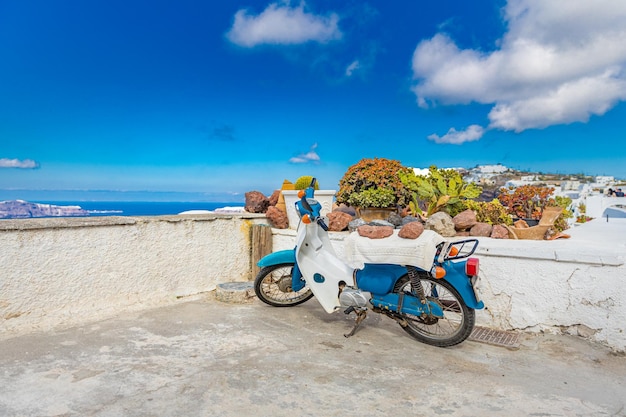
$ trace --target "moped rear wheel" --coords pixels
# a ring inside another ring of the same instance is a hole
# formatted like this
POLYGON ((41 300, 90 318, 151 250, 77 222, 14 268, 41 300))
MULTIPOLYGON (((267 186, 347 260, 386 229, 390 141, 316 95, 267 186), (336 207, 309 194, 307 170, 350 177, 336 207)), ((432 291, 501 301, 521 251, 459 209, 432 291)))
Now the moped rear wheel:
MULTIPOLYGON (((427 315, 422 317, 401 313, 400 315, 406 323, 406 327, 401 323, 404 330, 416 339, 424 343, 440 347, 448 347, 461 343, 470 336, 475 324, 475 310, 468 307, 464 302, 456 289, 445 280, 433 278, 429 275, 424 274, 419 277, 427 299, 440 305, 444 314, 443 319, 427 315)), ((394 292, 399 293, 403 292, 415 295, 411 291, 411 286, 408 275, 399 278, 394 287, 394 292)))
POLYGON ((294 263, 286 263, 264 267, 257 275, 254 282, 254 287, 255 293, 260 300, 269 305, 277 307, 286 307, 295 306, 305 302, 314 296, 311 290, 306 286, 298 291, 293 291, 292 286, 292 274, 294 263))

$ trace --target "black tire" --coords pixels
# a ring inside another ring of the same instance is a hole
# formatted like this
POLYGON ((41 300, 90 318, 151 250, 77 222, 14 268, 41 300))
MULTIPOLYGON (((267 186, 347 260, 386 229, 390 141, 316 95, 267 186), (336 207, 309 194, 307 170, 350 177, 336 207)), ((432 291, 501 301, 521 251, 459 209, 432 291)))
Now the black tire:
MULTIPOLYGON (((449 283, 443 279, 436 279, 427 274, 421 274, 420 280, 427 299, 438 303, 443 308, 444 318, 440 319, 428 316, 422 317, 401 313, 400 316, 405 319, 407 326, 402 326, 405 331, 420 342, 439 347, 448 347, 459 344, 469 337, 475 325, 475 310, 468 307, 463 301, 457 290, 449 283)), ((411 293, 411 285, 407 274, 398 279, 394 287, 394 293, 411 293)))
POLYGON ((254 282, 254 287, 255 293, 260 300, 269 305, 277 307, 286 307, 295 306, 305 302, 314 296, 311 290, 306 286, 299 291, 293 291, 291 286, 292 282, 292 273, 294 265, 293 263, 282 264, 274 265, 263 268, 257 275, 254 282))

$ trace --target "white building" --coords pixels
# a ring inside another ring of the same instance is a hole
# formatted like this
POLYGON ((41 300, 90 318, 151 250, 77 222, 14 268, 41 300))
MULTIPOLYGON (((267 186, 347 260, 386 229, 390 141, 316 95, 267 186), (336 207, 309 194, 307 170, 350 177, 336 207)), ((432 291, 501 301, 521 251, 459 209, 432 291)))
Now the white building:
POLYGON ((615 181, 614 177, 612 176, 596 176, 595 178, 595 182, 600 185, 609 185, 614 183, 615 181))
POLYGON ((506 172, 510 170, 509 168, 500 164, 496 164, 498 165, 487 165, 477 166, 477 167, 473 169, 476 170, 482 174, 501 174, 506 172))

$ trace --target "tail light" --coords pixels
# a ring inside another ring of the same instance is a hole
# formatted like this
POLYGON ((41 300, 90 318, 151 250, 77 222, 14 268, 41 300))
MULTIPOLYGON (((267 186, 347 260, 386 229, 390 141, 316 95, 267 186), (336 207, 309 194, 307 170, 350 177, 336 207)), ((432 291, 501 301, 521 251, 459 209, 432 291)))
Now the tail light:
POLYGON ((312 222, 312 220, 309 214, 304 214, 301 219, 303 223, 307 224, 311 224, 312 222))
POLYGON ((467 262, 466 260, 465 271, 467 276, 477 276, 479 272, 479 259, 477 258, 468 258, 467 262))

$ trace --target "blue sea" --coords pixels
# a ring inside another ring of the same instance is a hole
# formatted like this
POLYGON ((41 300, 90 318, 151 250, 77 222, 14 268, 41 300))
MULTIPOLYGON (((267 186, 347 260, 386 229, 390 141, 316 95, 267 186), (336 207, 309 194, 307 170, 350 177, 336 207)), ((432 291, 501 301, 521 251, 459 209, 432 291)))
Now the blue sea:
POLYGON ((89 212, 89 216, 140 216, 173 215, 186 211, 193 210, 207 210, 212 211, 219 208, 228 207, 243 207, 245 203, 221 202, 138 202, 116 201, 111 202, 89 201, 36 201, 39 203, 50 204, 58 206, 79 206, 83 209, 89 212))

